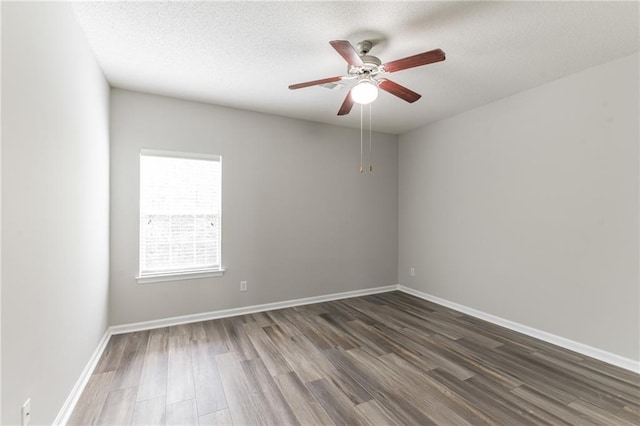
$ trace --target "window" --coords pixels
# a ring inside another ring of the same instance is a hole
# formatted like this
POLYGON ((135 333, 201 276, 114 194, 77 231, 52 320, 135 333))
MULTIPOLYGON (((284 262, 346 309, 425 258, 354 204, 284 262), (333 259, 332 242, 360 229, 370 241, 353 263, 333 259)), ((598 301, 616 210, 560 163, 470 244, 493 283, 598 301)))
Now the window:
POLYGON ((217 156, 146 150, 142 150, 140 156, 140 268, 138 282, 144 282, 191 278, 221 274, 221 158, 217 156))

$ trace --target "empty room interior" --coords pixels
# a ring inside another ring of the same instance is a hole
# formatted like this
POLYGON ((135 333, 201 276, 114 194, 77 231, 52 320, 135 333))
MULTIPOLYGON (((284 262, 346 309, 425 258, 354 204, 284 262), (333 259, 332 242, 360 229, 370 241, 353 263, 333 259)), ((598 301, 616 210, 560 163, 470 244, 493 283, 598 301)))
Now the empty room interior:
POLYGON ((285 425, 560 425, 640 425, 640 105, 640 2, 625 2, 341 2, 1 2, 0 297, 0 424, 5 425, 285 425))

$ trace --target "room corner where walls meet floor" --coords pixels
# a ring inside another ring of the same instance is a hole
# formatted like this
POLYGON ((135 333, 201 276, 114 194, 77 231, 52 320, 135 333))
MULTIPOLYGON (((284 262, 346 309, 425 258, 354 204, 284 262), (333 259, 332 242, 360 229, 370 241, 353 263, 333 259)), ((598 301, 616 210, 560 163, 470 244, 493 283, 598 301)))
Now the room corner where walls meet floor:
POLYGON ((395 291, 399 291, 437 304, 505 328, 610 364, 640 374, 640 361, 633 360, 596 348, 555 335, 462 305, 401 285, 392 285, 291 300, 223 310, 163 319, 151 321, 114 326, 108 328, 55 420, 53 425, 65 425, 111 337, 118 334, 129 333, 203 321, 218 319, 305 305, 395 291))

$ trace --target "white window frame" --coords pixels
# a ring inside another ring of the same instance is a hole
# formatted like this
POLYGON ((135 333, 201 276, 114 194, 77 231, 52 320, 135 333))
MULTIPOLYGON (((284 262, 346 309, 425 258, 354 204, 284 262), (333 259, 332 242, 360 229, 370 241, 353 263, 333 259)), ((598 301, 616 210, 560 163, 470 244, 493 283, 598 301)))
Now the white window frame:
POLYGON ((139 284, 174 281, 202 278, 222 276, 225 271, 222 258, 222 175, 222 157, 219 155, 171 151, 147 149, 140 149, 138 164, 139 169, 138 184, 138 204, 139 208, 138 213, 139 242, 138 251, 138 275, 136 279, 139 284), (142 209, 141 204, 141 173, 140 160, 142 156, 148 156, 174 158, 195 159, 201 159, 219 162, 221 171, 219 196, 220 198, 220 224, 218 244, 219 262, 218 268, 214 268, 194 271, 173 271, 165 273, 141 274, 141 265, 142 230, 140 227, 140 217, 142 209))

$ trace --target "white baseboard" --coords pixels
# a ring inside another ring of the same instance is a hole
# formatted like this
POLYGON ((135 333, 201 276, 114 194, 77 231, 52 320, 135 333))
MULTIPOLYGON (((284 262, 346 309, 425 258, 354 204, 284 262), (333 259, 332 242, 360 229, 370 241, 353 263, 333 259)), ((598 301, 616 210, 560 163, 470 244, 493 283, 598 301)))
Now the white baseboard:
POLYGON ((349 298, 398 290, 398 284, 393 285, 336 293, 326 295, 303 298, 271 303, 228 309, 196 314, 166 318, 164 319, 119 325, 110 327, 111 334, 119 334, 152 329, 209 320, 242 315, 272 310, 336 300, 349 298))
POLYGON ((403 292, 490 322, 541 340, 588 356, 634 372, 640 372, 640 362, 539 330, 422 292, 411 288, 397 284, 386 286, 330 294, 325 295, 229 309, 142 322, 112 326, 107 329, 105 333, 55 419, 52 425, 65 425, 77 403, 79 398, 105 349, 109 340, 112 335, 152 329, 176 325, 222 318, 310 304, 375 294, 398 290, 403 292))
POLYGON ((521 324, 490 314, 425 293, 402 285, 398 285, 398 290, 417 297, 452 309, 512 330, 573 351, 628 370, 633 372, 640 373, 640 362, 597 348, 562 337, 521 324))
POLYGON ((111 336, 110 330, 108 328, 98 344, 89 361, 85 367, 54 421, 52 425, 66 425, 72 412, 76 405, 83 391, 98 363, 104 351, 111 336))
POLYGON ((221 318, 241 315, 271 310, 355 297, 398 290, 398 284, 386 286, 343 292, 279 302, 236 308, 203 313, 121 325, 109 327, 102 338, 54 421, 53 425, 66 425, 86 385, 106 347, 109 340, 112 335, 145 330, 221 318))

